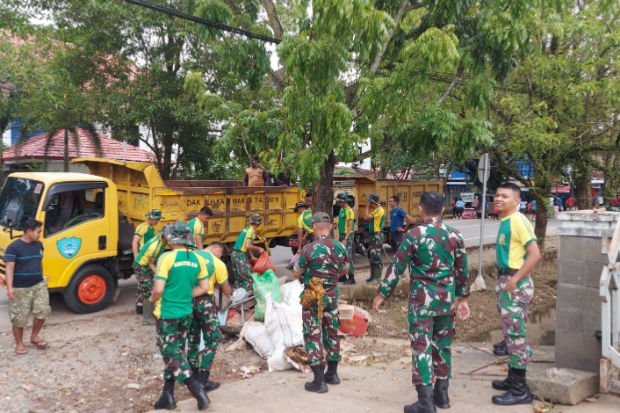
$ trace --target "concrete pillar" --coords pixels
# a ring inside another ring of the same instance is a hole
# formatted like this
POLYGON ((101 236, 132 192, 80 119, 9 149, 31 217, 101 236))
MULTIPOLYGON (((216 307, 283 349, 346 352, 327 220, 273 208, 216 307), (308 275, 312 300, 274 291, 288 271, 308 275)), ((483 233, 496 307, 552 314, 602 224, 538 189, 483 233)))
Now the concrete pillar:
POLYGON ((561 368, 568 368, 599 373, 601 354, 601 341, 595 337, 595 332, 601 329, 601 300, 599 296, 599 282, 603 266, 608 263, 606 238, 612 237, 620 213, 608 212, 596 214, 591 211, 576 211, 559 213, 557 218, 563 221, 557 232, 559 236, 559 254, 558 259, 559 273, 557 289, 557 319, 555 357, 555 366, 561 368))

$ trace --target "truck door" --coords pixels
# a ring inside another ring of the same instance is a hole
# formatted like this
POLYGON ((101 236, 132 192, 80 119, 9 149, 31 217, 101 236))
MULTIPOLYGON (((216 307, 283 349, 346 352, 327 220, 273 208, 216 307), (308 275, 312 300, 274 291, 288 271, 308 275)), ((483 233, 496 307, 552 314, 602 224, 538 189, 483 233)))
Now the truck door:
POLYGON ((43 206, 44 214, 44 222, 43 241, 45 248, 45 264, 61 270, 53 271, 48 283, 48 288, 62 288, 66 286, 73 272, 86 260, 108 249, 109 227, 109 221, 106 216, 111 213, 105 209, 105 199, 108 188, 107 182, 69 182, 52 185, 47 192, 43 206))

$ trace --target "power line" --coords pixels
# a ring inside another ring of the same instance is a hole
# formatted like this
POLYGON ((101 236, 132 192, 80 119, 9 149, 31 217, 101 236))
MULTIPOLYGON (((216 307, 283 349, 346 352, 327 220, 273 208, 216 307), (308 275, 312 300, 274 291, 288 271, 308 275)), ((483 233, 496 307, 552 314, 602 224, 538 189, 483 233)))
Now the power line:
POLYGON ((123 0, 126 2, 153 10, 158 12, 188 20, 207 26, 212 27, 240 35, 270 43, 279 44, 282 40, 258 34, 245 30, 226 25, 201 18, 188 14, 172 9, 139 0, 123 0))

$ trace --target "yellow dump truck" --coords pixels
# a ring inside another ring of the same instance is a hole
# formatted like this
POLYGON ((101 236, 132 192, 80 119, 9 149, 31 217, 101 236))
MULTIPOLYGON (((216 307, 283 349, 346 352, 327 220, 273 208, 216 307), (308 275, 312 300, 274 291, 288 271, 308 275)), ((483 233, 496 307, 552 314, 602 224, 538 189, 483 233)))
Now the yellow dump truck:
MULTIPOLYGON (((390 236, 390 223, 388 199, 396 194, 400 199, 399 206, 405 210, 413 219, 415 223, 421 222, 418 209, 421 193, 428 191, 435 191, 443 194, 443 181, 413 181, 379 180, 371 176, 354 174, 345 176, 342 180, 334 180, 334 196, 345 191, 349 196, 349 203, 355 212, 356 222, 356 229, 354 239, 354 248, 357 253, 367 255, 369 241, 368 222, 361 217, 365 212, 367 201, 365 196, 374 192, 379 194, 381 205, 385 210, 385 221, 383 230, 385 242, 389 244, 390 236)), ((334 217, 337 219, 340 208, 334 204, 334 217)))
MULTIPOLYGON (((209 206, 214 214, 206 228, 205 245, 216 240, 231 245, 246 226, 250 215, 258 212, 264 221, 257 231, 261 239, 254 242, 265 246, 288 245, 288 237, 296 232, 295 204, 304 194, 295 187, 243 187, 241 181, 163 181, 154 165, 146 163, 124 162, 94 158, 72 160, 89 166, 91 174, 26 172, 10 174, 0 193, 0 255, 3 255, 11 241, 21 236, 23 223, 30 217, 44 222, 41 240, 44 246, 43 270, 50 290, 63 292, 65 302, 74 312, 87 313, 99 311, 106 307, 117 290, 118 279, 128 278, 133 274, 131 244, 135 227, 145 220, 145 215, 151 207, 160 209, 164 216, 158 230, 167 222, 192 219, 202 207, 209 206)), ((0 277, 4 277, 5 270, 4 261, 0 261, 0 277)))

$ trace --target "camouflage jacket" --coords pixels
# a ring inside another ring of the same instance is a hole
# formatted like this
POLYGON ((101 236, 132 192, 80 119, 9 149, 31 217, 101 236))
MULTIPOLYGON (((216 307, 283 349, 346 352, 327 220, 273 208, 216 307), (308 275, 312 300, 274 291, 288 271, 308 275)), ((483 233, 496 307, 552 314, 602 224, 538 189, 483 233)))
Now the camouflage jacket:
POLYGON ((323 279, 325 284, 331 284, 336 285, 340 273, 344 270, 349 268, 347 249, 342 243, 327 236, 322 236, 317 238, 312 242, 305 245, 302 250, 298 261, 295 267, 295 272, 304 274, 302 279, 307 285, 312 277, 318 277, 323 279))
POLYGON ((408 231, 387 272, 386 277, 380 287, 380 294, 385 297, 390 296, 408 266, 411 278, 410 303, 417 315, 437 316, 450 314, 454 310, 455 304, 455 297, 469 297, 468 269, 466 252, 462 235, 456 230, 446 225, 438 219, 431 219, 408 231))

